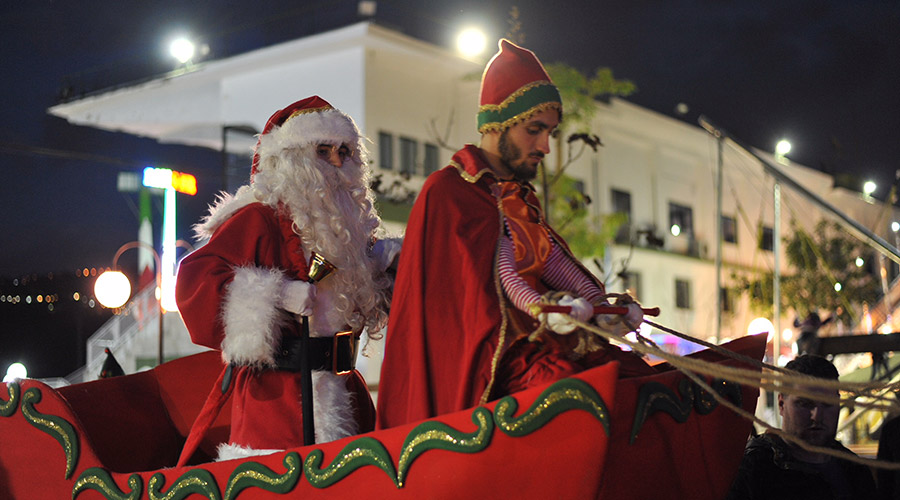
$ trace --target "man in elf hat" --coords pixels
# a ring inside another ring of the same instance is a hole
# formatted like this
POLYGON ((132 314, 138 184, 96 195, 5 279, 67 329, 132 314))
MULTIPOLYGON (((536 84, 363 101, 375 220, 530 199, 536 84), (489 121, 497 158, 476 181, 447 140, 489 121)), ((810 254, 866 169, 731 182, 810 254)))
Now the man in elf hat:
MULTIPOLYGON (((372 337, 386 324, 390 280, 384 272, 399 249, 398 241, 374 239, 380 223, 368 184, 369 171, 359 131, 351 118, 316 96, 296 102, 272 115, 259 137, 253 161, 250 183, 238 189, 235 196, 223 195, 196 229, 199 236, 210 241, 181 261, 176 293, 179 309, 194 342, 222 351, 223 360, 234 369, 224 379, 232 400, 230 440, 219 447, 219 459, 259 454, 303 445, 300 372, 283 356, 295 350, 300 315, 309 317, 310 343, 316 442, 326 442, 374 428, 374 408, 363 378, 353 369, 357 340, 365 328, 372 337), (308 282, 310 254, 316 253, 337 267, 327 278, 315 284, 308 282)), ((214 390, 207 407, 223 404, 227 395, 214 390)))
POLYGON ((454 155, 449 165, 428 177, 415 203, 408 224, 396 282, 379 390, 378 427, 385 428, 471 407, 532 386, 543 384, 612 360, 622 361, 622 375, 648 374, 654 371, 641 359, 577 330, 564 314, 553 313, 544 319, 528 306, 550 299, 572 307, 571 317, 623 333, 637 328, 642 320, 641 308, 632 302, 625 317, 593 317, 593 306, 605 303, 604 286, 572 256, 562 238, 547 225, 531 184, 542 158, 550 152, 550 141, 563 114, 559 93, 534 53, 501 39, 499 52, 489 62, 482 77, 478 129, 482 136, 479 146, 468 145, 454 155), (550 329, 535 342, 528 341, 532 333, 546 326, 550 329))

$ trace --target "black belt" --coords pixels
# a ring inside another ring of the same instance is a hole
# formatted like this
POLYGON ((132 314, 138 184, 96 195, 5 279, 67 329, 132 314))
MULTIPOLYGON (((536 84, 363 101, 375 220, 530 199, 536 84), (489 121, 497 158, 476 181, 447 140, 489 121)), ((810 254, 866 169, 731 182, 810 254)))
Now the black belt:
MULTIPOLYGON (((316 371, 330 371, 339 375, 350 372, 355 368, 358 340, 352 332, 338 332, 332 337, 309 337, 309 344, 310 348, 309 359, 311 370, 316 371)), ((277 369, 295 372, 300 371, 301 350, 299 337, 290 336, 282 338, 282 345, 275 360, 277 369)))

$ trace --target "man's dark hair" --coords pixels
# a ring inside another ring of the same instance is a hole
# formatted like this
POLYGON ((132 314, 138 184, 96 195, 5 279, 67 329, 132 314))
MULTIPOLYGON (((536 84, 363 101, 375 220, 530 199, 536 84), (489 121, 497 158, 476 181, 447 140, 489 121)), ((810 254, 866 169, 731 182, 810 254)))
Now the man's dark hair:
POLYGON ((784 367, 789 370, 819 378, 836 380, 840 377, 838 371, 834 365, 825 358, 817 355, 808 354, 804 354, 787 363, 784 367))

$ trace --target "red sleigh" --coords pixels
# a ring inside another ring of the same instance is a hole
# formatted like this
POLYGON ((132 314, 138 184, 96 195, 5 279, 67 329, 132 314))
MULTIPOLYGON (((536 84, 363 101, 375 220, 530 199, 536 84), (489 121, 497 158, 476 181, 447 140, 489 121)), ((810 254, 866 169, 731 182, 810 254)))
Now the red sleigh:
MULTIPOLYGON (((219 353, 207 352, 166 363, 150 371, 54 389, 33 379, 0 385, 0 498, 96 499, 373 498, 589 498, 720 499, 728 488, 751 429, 750 422, 735 414, 677 370, 669 369, 650 377, 618 379, 615 362, 544 387, 527 390, 485 405, 412 424, 262 456, 221 462, 209 462, 218 443, 227 439, 230 414, 227 405, 200 446, 191 466, 173 467, 193 421, 222 367, 219 353)), ((720 396, 753 413, 758 395, 757 389, 704 378, 720 396)), ((751 336, 727 344, 722 347, 758 360, 762 357, 766 336, 751 336)), ((691 356, 731 366, 751 367, 715 352, 701 351, 691 356)))

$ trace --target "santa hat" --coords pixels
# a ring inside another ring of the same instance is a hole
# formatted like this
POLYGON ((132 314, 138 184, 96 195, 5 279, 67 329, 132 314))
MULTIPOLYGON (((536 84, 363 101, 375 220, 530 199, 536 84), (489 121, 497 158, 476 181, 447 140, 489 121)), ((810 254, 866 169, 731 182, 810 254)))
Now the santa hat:
POLYGON ((279 153, 283 149, 307 145, 327 144, 336 145, 345 144, 353 150, 358 150, 359 131, 351 117, 336 109, 326 101, 318 96, 312 96, 296 102, 276 112, 270 117, 258 139, 251 168, 251 180, 259 169, 260 157, 279 153))
POLYGON ((559 92, 535 54, 529 50, 518 46, 505 39, 499 41, 499 52, 488 62, 482 77, 480 96, 480 106, 477 119, 479 133, 504 130, 511 126, 547 109, 555 109, 562 113, 562 106, 559 92))

